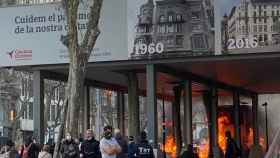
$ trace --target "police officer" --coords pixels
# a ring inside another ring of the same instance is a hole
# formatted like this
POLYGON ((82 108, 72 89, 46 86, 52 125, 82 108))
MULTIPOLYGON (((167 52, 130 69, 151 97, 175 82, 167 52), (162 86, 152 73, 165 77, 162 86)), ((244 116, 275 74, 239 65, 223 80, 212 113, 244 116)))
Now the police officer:
POLYGON ((147 137, 147 133, 144 131, 143 130, 140 134, 140 139, 139 141, 136 145, 136 158, 154 158, 153 149, 152 147, 146 139, 147 137))

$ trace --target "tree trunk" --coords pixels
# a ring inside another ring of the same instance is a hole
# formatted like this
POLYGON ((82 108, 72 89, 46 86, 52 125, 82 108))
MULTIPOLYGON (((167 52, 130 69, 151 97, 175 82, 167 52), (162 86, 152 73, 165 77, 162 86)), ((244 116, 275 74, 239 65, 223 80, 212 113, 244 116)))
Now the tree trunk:
POLYGON ((181 96, 182 88, 180 87, 174 87, 174 94, 175 98, 174 102, 172 106, 172 112, 173 124, 173 128, 176 144, 177 149, 176 153, 177 157, 179 157, 181 152, 182 144, 182 136, 181 127, 180 110, 180 106, 181 96))
MULTIPOLYGON (((79 124, 80 127, 79 128, 79 137, 84 133, 85 125, 85 116, 86 112, 85 114, 86 103, 85 98, 86 100, 85 96, 81 99, 83 99, 84 103, 80 108, 82 109, 80 109, 79 124)), ((86 94, 85 92, 84 94, 86 94)))
POLYGON ((65 94, 65 104, 62 116, 61 126, 59 131, 58 140, 56 144, 54 158, 58 158, 59 154, 58 154, 63 133, 68 114, 69 116, 69 125, 67 130, 71 133, 72 137, 77 138, 79 133, 78 132, 78 128, 75 128, 79 122, 78 123, 79 113, 79 106, 83 105, 84 99, 83 95, 84 93, 84 81, 86 73, 86 66, 89 58, 100 32, 98 27, 103 0, 93 0, 92 6, 90 8, 89 14, 88 27, 81 42, 79 42, 78 37, 77 23, 78 11, 80 0, 62 0, 62 6, 64 6, 65 13, 66 15, 68 28, 66 36, 61 36, 61 40, 64 45, 68 48, 69 56, 69 70, 68 81, 65 94))
POLYGON ((139 136, 140 130, 140 113, 139 106, 138 87, 138 80, 136 72, 129 72, 127 76, 128 88, 128 128, 129 136, 133 136, 135 137, 139 136))
POLYGON ((73 138, 78 138, 79 134, 79 128, 72 128, 75 127, 79 124, 79 119, 80 107, 84 105, 84 81, 85 71, 85 67, 83 67, 79 64, 77 63, 73 63, 73 68, 71 65, 70 71, 72 71, 72 77, 70 78, 72 86, 71 84, 71 86, 69 100, 70 116, 69 114, 70 120, 69 124, 70 126, 70 132, 73 138))
POLYGON ((18 135, 16 134, 20 133, 18 131, 20 127, 20 118, 24 115, 24 111, 27 109, 26 105, 27 107, 27 103, 25 102, 21 102, 22 105, 21 106, 20 110, 15 119, 12 123, 11 125, 12 127, 12 131, 11 136, 13 141, 14 140, 17 144, 16 140, 17 142, 18 135))
POLYGON ((53 158, 59 158, 60 156, 60 152, 59 154, 60 149, 63 136, 65 132, 65 127, 68 116, 67 118, 68 114, 69 116, 68 110, 69 112, 68 107, 69 92, 71 85, 71 80, 69 80, 69 77, 70 79, 72 75, 70 71, 68 78, 68 81, 67 85, 65 89, 65 99, 63 103, 64 105, 63 104, 63 109, 61 115, 61 121, 59 130, 58 137, 57 141, 55 145, 54 154, 53 158))
POLYGON ((63 139, 65 125, 67 116, 68 102, 69 101, 65 100, 65 104, 63 108, 63 113, 61 115, 62 118, 60 126, 58 135, 58 139, 55 145, 54 154, 53 158, 58 158, 60 157, 60 153, 59 153, 61 145, 62 137, 63 139))
POLYGON ((44 118, 44 125, 46 131, 48 127, 48 122, 50 117, 50 113, 51 109, 50 110, 51 102, 51 95, 47 94, 45 96, 45 102, 46 100, 44 111, 44 115, 45 113, 44 118))

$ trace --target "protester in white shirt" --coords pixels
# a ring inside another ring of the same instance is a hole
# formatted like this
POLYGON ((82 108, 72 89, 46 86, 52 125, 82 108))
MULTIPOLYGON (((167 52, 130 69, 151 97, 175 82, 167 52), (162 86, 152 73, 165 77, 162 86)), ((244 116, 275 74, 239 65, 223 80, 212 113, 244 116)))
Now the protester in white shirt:
POLYGON ((116 140, 113 136, 112 132, 113 130, 111 126, 107 126, 105 127, 104 128, 104 135, 100 142, 100 148, 102 156, 102 158, 116 158, 116 155, 121 152, 121 148, 117 141, 116 140))

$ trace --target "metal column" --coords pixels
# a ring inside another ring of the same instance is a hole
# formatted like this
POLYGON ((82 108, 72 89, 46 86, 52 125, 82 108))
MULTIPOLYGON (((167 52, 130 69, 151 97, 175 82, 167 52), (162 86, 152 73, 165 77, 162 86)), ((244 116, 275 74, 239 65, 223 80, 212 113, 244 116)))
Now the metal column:
POLYGON ((211 123, 210 127, 211 127, 211 145, 212 149, 210 149, 210 153, 214 155, 210 155, 209 157, 220 158, 221 156, 221 151, 218 144, 218 136, 217 131, 218 127, 217 118, 218 112, 217 114, 218 102, 218 95, 216 87, 212 87, 214 88, 211 88, 211 105, 210 109, 211 123))
POLYGON ((101 120, 102 121, 101 117, 102 113, 101 95, 100 89, 95 89, 96 93, 95 95, 96 97, 96 106, 97 110, 95 118, 95 135, 98 140, 100 140, 102 137, 102 129, 101 129, 102 124, 101 120))
POLYGON ((234 92, 233 96, 234 112, 234 137, 236 144, 237 142, 237 144, 239 148, 241 144, 240 143, 240 96, 238 92, 234 92))
POLYGON ((148 112, 147 110, 148 116, 148 139, 153 141, 153 147, 156 148, 157 148, 158 139, 157 141, 158 135, 158 127, 157 112, 157 108, 156 89, 156 75, 155 66, 152 64, 147 64, 146 67, 146 73, 147 91, 147 100, 148 112))
POLYGON ((139 136, 140 130, 140 118, 139 105, 138 86, 138 82, 137 73, 135 72, 128 72, 128 111, 128 134, 135 137, 139 136))
POLYGON ((184 97, 184 113, 183 130, 184 132, 183 137, 185 146, 189 145, 187 144, 192 144, 193 139, 192 123, 192 82, 190 81, 186 81, 184 87, 185 94, 184 97))
POLYGON ((33 93, 34 97, 33 108, 33 115, 34 131, 34 135, 38 142, 42 144, 44 143, 44 79, 41 71, 34 71, 33 74, 33 93))
POLYGON ((117 117, 118 127, 120 130, 123 136, 124 134, 125 136, 125 102, 124 93, 122 92, 117 92, 117 117))
POLYGON ((218 101, 217 90, 216 88, 212 88, 211 91, 212 91, 211 95, 212 93, 212 100, 210 109, 211 113, 211 134, 212 142, 211 140, 212 144, 212 147, 217 147, 218 145, 217 136, 218 138, 217 131, 217 111, 218 101))
POLYGON ((252 117, 253 123, 253 134, 254 142, 255 146, 257 144, 259 144, 259 138, 258 123, 258 95, 256 94, 252 96, 252 115, 253 119, 252 117))

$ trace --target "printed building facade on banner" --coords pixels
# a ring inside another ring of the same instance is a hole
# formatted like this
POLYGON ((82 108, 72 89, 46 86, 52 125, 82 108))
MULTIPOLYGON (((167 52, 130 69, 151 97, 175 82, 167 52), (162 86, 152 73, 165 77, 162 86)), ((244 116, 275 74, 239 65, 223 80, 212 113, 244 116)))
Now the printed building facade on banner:
MULTIPOLYGON (((279 49, 280 39, 280 0, 241 0, 238 6, 233 6, 229 15, 224 15, 222 22, 222 38, 223 43, 222 43, 224 50, 222 51, 227 51, 228 39, 256 39, 257 43, 256 49, 252 49, 252 52, 257 52, 257 49, 261 49, 263 53, 279 49)), ((231 51, 234 52, 234 50, 231 51)))
MULTIPOLYGON (((164 44, 164 52, 160 55, 165 57, 174 56, 199 55, 205 55, 214 54, 214 8, 212 0, 166 0, 158 1, 148 0, 146 3, 140 6, 140 13, 138 16, 138 21, 136 25, 136 33, 134 41, 134 45, 143 43, 147 44, 160 42, 164 44)), ((137 54, 135 54, 135 48, 134 51, 131 55, 132 58, 137 58, 137 54)), ((141 54, 144 58, 146 55, 141 54)))

